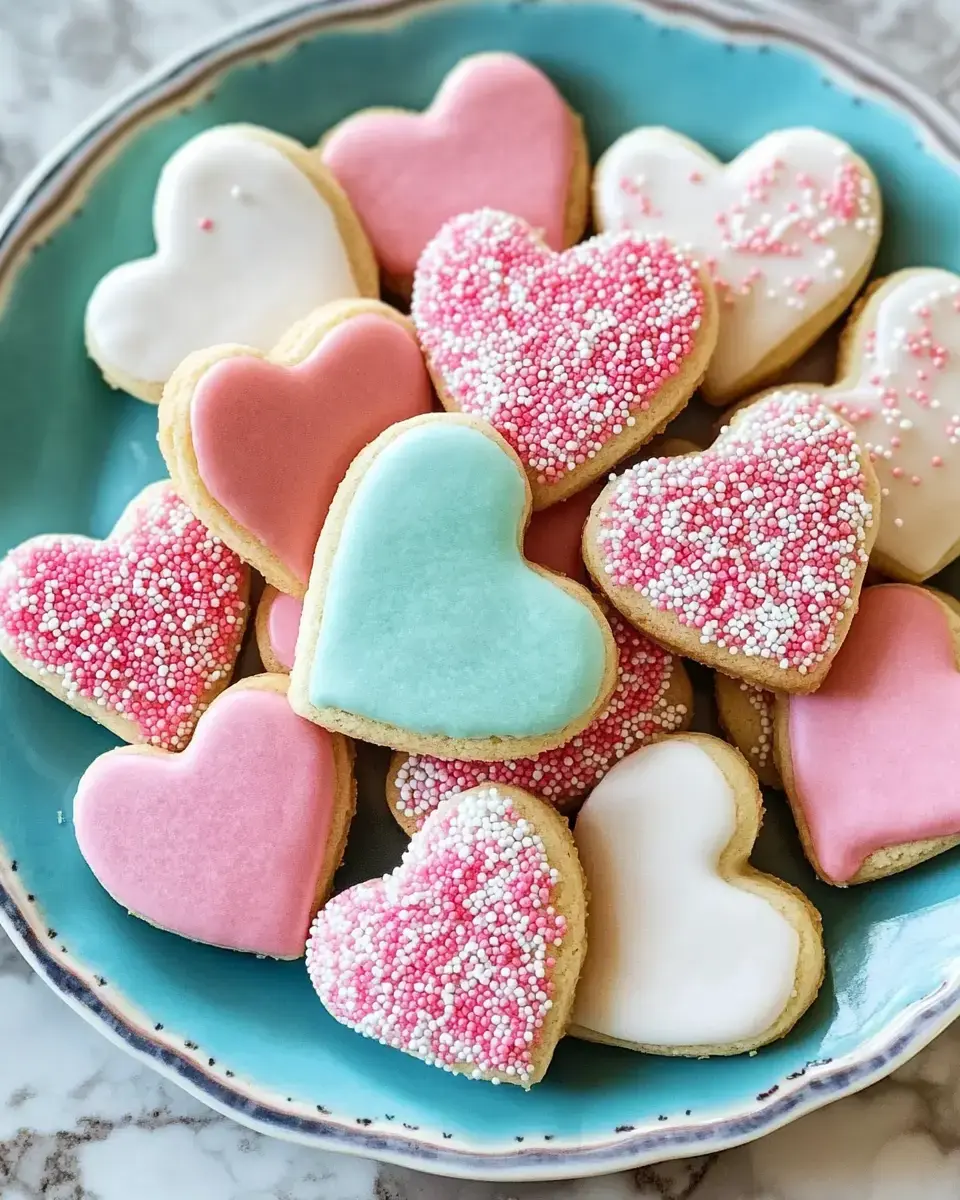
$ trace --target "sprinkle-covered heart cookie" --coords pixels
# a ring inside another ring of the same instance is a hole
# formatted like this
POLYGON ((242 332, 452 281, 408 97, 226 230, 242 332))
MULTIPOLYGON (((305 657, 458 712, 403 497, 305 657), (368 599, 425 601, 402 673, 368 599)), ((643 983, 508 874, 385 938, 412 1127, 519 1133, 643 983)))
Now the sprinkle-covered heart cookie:
POLYGON ((131 913, 161 928, 196 941, 277 958, 300 958, 313 915, 328 893, 343 852, 356 798, 349 741, 295 716, 286 700, 286 676, 263 675, 245 680, 224 692, 201 718, 189 747, 180 755, 149 747, 124 747, 99 756, 81 777, 74 804, 74 820, 80 851, 104 888, 131 913))
POLYGON ((639 629, 674 649, 726 673, 774 690, 812 691, 820 684, 851 623, 877 525, 880 491, 870 462, 847 423, 809 394, 784 392, 739 411, 711 448, 700 454, 643 461, 609 483, 594 506, 584 534, 584 557, 591 574, 608 597, 639 629))
POLYGON ((775 729, 777 760, 808 858, 825 882, 841 885, 865 882, 901 871, 960 843, 960 621, 955 600, 929 590, 902 583, 865 588, 852 628, 822 687, 811 697, 777 697, 775 729))
POLYGON ((329 728, 399 750, 480 761, 510 759, 557 746, 585 728, 604 707, 616 683, 616 646, 602 611, 583 587, 528 563, 519 551, 530 510, 530 490, 518 458, 488 424, 460 414, 433 414, 393 426, 358 456, 338 491, 319 541, 300 628, 290 696, 296 712, 329 728))
POLYGON ((111 534, 103 542, 77 535, 41 535, 11 550, 0 565, 0 652, 16 669, 77 710, 92 717, 126 741, 179 750, 188 743, 199 714, 230 680, 246 623, 249 573, 243 562, 192 514, 167 481, 149 486, 129 504, 111 534))
POLYGON ((716 341, 717 311, 712 285, 696 264, 661 238, 645 239, 628 232, 601 236, 556 255, 522 219, 489 209, 461 215, 448 222, 427 247, 417 267, 411 312, 440 398, 446 408, 470 413, 489 421, 517 452, 528 474, 536 508, 545 507, 581 489, 654 436, 684 407, 703 374, 716 341))
POLYGON ((584 953, 585 898, 583 876, 566 822, 548 806, 518 788, 485 786, 469 790, 442 804, 413 839, 393 874, 355 886, 332 899, 314 920, 307 948, 307 969, 321 1001, 334 1018, 357 1031, 450 1072, 528 1088, 540 1080, 566 1027, 584 953))
POLYGON ((340 186, 316 155, 294 140, 252 125, 227 125, 206 130, 185 143, 165 164, 155 192, 153 218, 157 251, 150 257, 123 263, 103 277, 90 297, 85 320, 86 347, 109 383, 151 403, 158 403, 164 383, 189 352, 232 341, 267 351, 293 323, 320 306, 337 298, 378 295, 378 270, 366 236, 340 186))
POLYGON ((868 165, 839 139, 815 129, 793 129, 768 134, 726 165, 694 142, 666 128, 639 128, 618 139, 601 158, 594 177, 595 223, 600 230, 631 230, 640 236, 666 236, 701 257, 717 288, 720 311, 719 339, 702 386, 708 401, 721 404, 758 386, 797 359, 846 308, 866 278, 880 239, 881 200, 878 185, 868 165))
POLYGON ((159 413, 161 450, 178 491, 210 528, 279 589, 299 596, 304 594, 318 537, 335 491, 357 453, 391 424, 430 411, 434 397, 410 321, 379 301, 355 300, 326 305, 293 327, 266 358, 251 347, 219 346, 192 354, 178 367, 164 389, 159 413))
POLYGON ((428 241, 450 217, 486 206, 517 214, 543 233, 549 246, 558 250, 579 240, 586 222, 588 206, 589 158, 581 125, 548 78, 528 61, 508 53, 485 53, 464 58, 446 77, 429 109, 423 115, 379 108, 354 114, 327 134, 321 146, 323 159, 344 188, 370 238, 390 289, 408 294, 416 262, 428 241))
POLYGON ((761 783, 769 787, 783 788, 774 753, 774 721, 775 693, 717 671, 714 678, 715 697, 719 722, 727 738, 743 755, 761 783))
POLYGON ((762 802, 756 778, 738 753, 718 739, 699 734, 671 735, 626 757, 591 792, 577 819, 575 838, 587 881, 590 903, 587 930, 590 949, 579 984, 571 1024, 574 1035, 650 1053, 694 1056, 745 1053, 784 1035, 813 1002, 823 978, 824 962, 819 913, 795 888, 748 865, 762 818, 762 802))
POLYGON ((613 764, 654 736, 687 727, 692 718, 693 692, 682 661, 635 630, 615 612, 607 614, 618 651, 618 684, 604 712, 578 735, 557 748, 530 758, 519 758, 505 762, 449 761, 426 755, 395 754, 387 778, 387 801, 394 816, 407 834, 413 834, 442 801, 486 781, 523 788, 541 798, 565 814, 575 810, 580 800, 598 783, 613 764))
POLYGON ((831 386, 790 384, 820 396, 854 427, 877 472, 882 494, 881 518, 871 561, 884 575, 919 583, 937 573, 960 553, 960 276, 938 269, 908 269, 875 283, 864 300, 855 310, 841 338, 836 383, 831 386))

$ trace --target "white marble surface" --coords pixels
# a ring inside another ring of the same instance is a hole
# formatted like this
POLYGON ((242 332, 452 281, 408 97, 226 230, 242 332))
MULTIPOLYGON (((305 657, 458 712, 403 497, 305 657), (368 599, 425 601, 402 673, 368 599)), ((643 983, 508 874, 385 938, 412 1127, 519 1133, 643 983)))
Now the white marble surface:
MULTIPOLYGON (((501 1186, 434 1179, 341 1156, 325 1155, 255 1135, 210 1111, 103 1040, 35 977, 0 932, 0 1200, 420 1200, 621 1200, 914 1200, 956 1200, 960 1195, 960 1025, 954 1027, 891 1080, 807 1118, 752 1146, 704 1159, 577 1183, 501 1186)), ((144 69, 228 21, 257 10, 256 0, 0 0, 0 203, 44 151, 97 105, 142 74, 144 69)), ((793 5, 828 19, 960 111, 960 0, 793 0, 793 5)))

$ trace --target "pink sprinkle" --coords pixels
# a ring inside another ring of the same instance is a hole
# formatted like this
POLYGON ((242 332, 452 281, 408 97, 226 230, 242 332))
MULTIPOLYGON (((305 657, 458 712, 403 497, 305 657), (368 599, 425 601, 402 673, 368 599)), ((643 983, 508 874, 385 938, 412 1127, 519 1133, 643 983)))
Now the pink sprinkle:
POLYGON ((705 302, 694 265, 663 240, 648 240, 629 232, 602 235, 558 255, 539 244, 526 222, 503 213, 482 209, 450 220, 424 251, 417 268, 411 310, 425 353, 461 409, 490 421, 542 483, 556 482, 634 422, 633 412, 645 412, 694 347, 705 302))
POLYGON ((85 699, 136 724, 144 742, 174 750, 186 745, 210 689, 232 672, 244 625, 246 569, 241 560, 202 524, 168 487, 153 489, 104 542, 73 535, 36 537, 12 550, 0 567, 0 637, 10 651, 42 676, 53 676, 68 700, 85 699))
POLYGON ((931 458, 931 463, 933 467, 938 468, 943 466, 943 459, 940 455, 936 455, 931 458))
POLYGON ((644 744, 651 736, 679 729, 687 710, 665 702, 674 667, 674 656, 632 628, 624 619, 612 612, 607 614, 619 653, 618 684, 604 713, 580 734, 558 748, 527 759, 491 763, 448 761, 425 755, 409 755, 396 775, 399 813, 421 825, 443 800, 486 781, 520 787, 537 795, 566 812, 585 796, 620 758, 644 744))
POLYGON ((702 182, 704 177, 700 171, 696 170, 692 170, 689 175, 689 182, 693 184, 698 184, 702 182))
POLYGON ((801 393, 780 392, 744 411, 707 452, 680 458, 647 460, 620 475, 601 515, 599 546, 610 583, 642 594, 657 610, 674 614, 681 624, 700 629, 702 643, 770 660, 804 674, 827 654, 835 642, 837 626, 852 603, 852 581, 866 560, 865 531, 872 521, 853 431, 816 397, 801 393))
POLYGON ((198 226, 202 231, 207 232, 211 231, 214 227, 214 222, 212 218, 208 217, 203 217, 198 220, 198 226))
POLYGON ((334 1018, 361 1033, 448 1071, 460 1069, 474 1078, 488 1076, 528 1082, 553 993, 551 949, 563 943, 567 920, 551 904, 560 876, 550 865, 542 839, 493 786, 445 803, 412 840, 399 867, 389 876, 355 886, 331 899, 315 918, 307 945, 306 966, 319 997, 334 1018))

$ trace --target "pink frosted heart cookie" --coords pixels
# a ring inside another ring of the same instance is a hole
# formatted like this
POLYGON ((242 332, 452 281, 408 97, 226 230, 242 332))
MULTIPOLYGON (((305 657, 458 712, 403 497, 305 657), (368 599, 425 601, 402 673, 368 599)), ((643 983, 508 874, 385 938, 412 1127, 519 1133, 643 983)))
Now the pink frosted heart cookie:
POLYGON ((349 742, 297 717, 286 702, 286 677, 264 674, 241 682, 222 694, 199 721, 192 743, 181 755, 149 747, 124 747, 99 756, 81 777, 74 805, 74 820, 80 851, 104 888, 131 913, 163 929, 202 943, 279 958, 301 957, 312 915, 328 893, 344 849, 355 798, 349 742))
POLYGON ((269 673, 288 673, 292 670, 302 609, 302 601, 266 585, 257 608, 255 626, 257 646, 263 666, 269 673))
POLYGON ((484 53, 466 58, 446 76, 430 108, 423 115, 381 108, 357 113, 335 127, 322 142, 323 160, 343 186, 371 240, 389 287, 406 295, 420 252, 445 221, 458 214, 487 206, 516 214, 544 233, 548 245, 558 250, 578 241, 587 218, 589 167, 586 144, 579 119, 571 112, 549 79, 528 61, 508 53, 484 53))
POLYGON ((725 673, 773 690, 812 691, 820 684, 849 627, 876 532, 880 490, 870 462, 849 425, 809 394, 784 392, 738 412, 707 451, 678 458, 653 458, 634 466, 609 483, 594 506, 584 534, 584 554, 589 571, 601 589, 629 620, 656 640, 725 673))
POLYGON ((853 626, 823 686, 812 696, 778 696, 775 729, 777 759, 807 856, 825 882, 841 885, 865 882, 901 871, 960 843, 960 622, 955 601, 936 592, 902 583, 865 588, 853 626))
POLYGON ((199 714, 230 681, 246 623, 249 572, 240 559, 199 521, 174 492, 168 481, 152 485, 131 501, 109 536, 101 541, 77 535, 41 535, 13 548, 0 565, 0 652, 18 671, 127 741, 180 750, 188 743, 199 714))
POLYGON ((550 806, 517 788, 486 785, 459 794, 436 810, 411 842, 400 865, 390 875, 355 886, 331 900, 313 922, 307 948, 307 970, 323 1004, 335 1019, 359 1032, 445 1070, 472 1078, 530 1086, 541 1080, 567 1024, 584 953, 585 898, 583 876, 567 824, 550 806))
MULTIPOLYGON (((164 383, 188 354, 219 343, 242 343, 266 352, 292 324, 320 306, 337 299, 378 295, 379 283, 376 262, 364 232, 343 191, 316 155, 292 139, 254 125, 236 124, 207 128, 181 146, 163 166, 152 207, 157 251, 149 257, 122 263, 103 276, 90 298, 85 315, 86 347, 109 383, 153 404, 159 401, 164 383)), ((107 255, 112 230, 103 229, 107 255)))
POLYGON ((716 340, 717 312, 712 285, 696 264, 661 238, 643 239, 629 232, 599 236, 558 255, 522 219, 489 209, 461 215, 448 222, 426 248, 417 267, 411 311, 439 397, 445 407, 487 419, 517 452, 529 476, 536 508, 543 508, 582 489, 659 432, 686 404, 705 369, 716 340))
POLYGON ((524 788, 565 813, 574 811, 578 803, 619 759, 654 736, 687 727, 692 717, 693 690, 680 660, 636 631, 616 613, 607 613, 618 652, 618 684, 604 712, 580 734, 559 747, 536 756, 504 762, 449 761, 426 755, 395 755, 387 779, 387 801, 394 816, 405 831, 412 835, 444 800, 484 782, 524 788))
POLYGON ((357 300, 325 306, 294 326, 266 358, 251 347, 219 346, 189 356, 166 384, 160 407, 160 446, 178 491, 215 532, 279 590, 303 596, 317 541, 335 491, 357 453, 391 424, 430 411, 434 394, 409 320, 377 301, 357 300))
POLYGON ((594 211, 598 230, 630 229, 640 236, 663 235, 700 256, 716 285, 720 307, 720 336, 702 386, 707 399, 720 405, 762 384, 795 361, 848 306, 868 274, 881 234, 881 196, 870 167, 843 141, 819 130, 803 128, 774 132, 760 139, 726 166, 690 139, 665 128, 638 128, 622 136, 602 156, 594 176, 594 211))

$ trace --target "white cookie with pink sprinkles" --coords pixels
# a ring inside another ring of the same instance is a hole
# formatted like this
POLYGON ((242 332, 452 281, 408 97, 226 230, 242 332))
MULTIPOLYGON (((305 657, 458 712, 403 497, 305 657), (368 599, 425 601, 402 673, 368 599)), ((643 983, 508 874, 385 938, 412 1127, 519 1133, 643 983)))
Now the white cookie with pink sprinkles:
POLYGON ((726 673, 771 690, 809 692, 818 688, 850 627, 879 522, 880 488, 869 458, 849 424, 809 393, 782 391, 739 411, 711 448, 697 454, 645 460, 611 481, 595 503, 584 533, 584 557, 590 573, 606 596, 636 627, 664 645, 726 673))
POLYGON ((701 258, 716 287, 720 309, 719 340, 703 381, 703 394, 712 403, 723 404, 758 387, 796 360, 847 307, 863 284, 876 253, 881 231, 881 195, 871 168, 842 140, 816 129, 790 129, 767 134, 726 165, 695 142, 669 129, 643 126, 622 136, 601 157, 594 176, 594 209, 596 228, 607 231, 629 230, 643 237, 665 236, 701 258))
POLYGON ((583 874, 569 827, 554 809, 516 787, 482 785, 443 802, 413 838, 399 866, 389 875, 354 886, 330 900, 315 918, 307 945, 306 966, 320 1000, 335 1019, 360 1033, 451 1073, 529 1088, 542 1078, 566 1029, 585 952, 586 895, 583 874))
POLYGON ((128 742, 179 751, 185 747, 202 712, 231 680, 248 613, 249 570, 240 558, 198 520, 165 481, 149 486, 129 503, 109 536, 102 541, 74 534, 41 535, 14 547, 0 563, 0 653, 21 673, 128 742))
POLYGON ((634 629, 617 612, 606 612, 618 651, 617 686, 603 713, 582 732, 555 749, 531 757, 497 762, 447 760, 428 755, 395 753, 386 781, 387 802, 393 815, 406 833, 413 835, 445 799, 486 782, 523 788, 569 816, 616 762, 654 737, 688 728, 693 715, 693 689, 681 660, 634 629))
POLYGON ((448 410, 465 412, 488 421, 518 454, 527 472, 537 510, 583 489, 660 432, 682 410, 703 376, 717 340, 718 310, 713 287, 705 270, 662 237, 649 238, 627 231, 601 235, 557 254, 523 219, 484 208, 449 220, 423 251, 415 273, 411 312, 440 401, 448 410))

